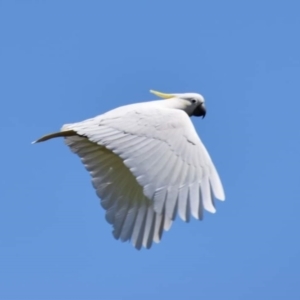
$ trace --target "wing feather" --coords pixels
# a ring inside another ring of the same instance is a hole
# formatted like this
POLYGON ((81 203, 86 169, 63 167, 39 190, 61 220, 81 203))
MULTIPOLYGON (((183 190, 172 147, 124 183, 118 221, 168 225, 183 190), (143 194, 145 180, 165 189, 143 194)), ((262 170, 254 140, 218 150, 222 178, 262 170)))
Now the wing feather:
POLYGON ((143 237, 143 245, 144 247, 149 249, 151 247, 153 239, 155 220, 155 213, 152 207, 150 205, 147 210, 146 222, 145 227, 145 231, 143 237))
POLYGON ((159 243, 162 237, 163 231, 164 218, 165 214, 156 214, 154 229, 154 242, 159 243))
POLYGON ((171 220, 174 220, 176 215, 176 211, 178 196, 178 190, 171 187, 167 192, 167 196, 165 202, 165 213, 167 218, 171 220))
POLYGON ((188 222, 189 220, 188 200, 188 197, 189 189, 187 185, 183 185, 179 191, 178 200, 178 212, 180 217, 183 221, 188 222))
POLYGON ((135 223, 132 238, 132 242, 133 244, 138 250, 141 249, 142 244, 143 240, 143 236, 145 228, 146 215, 147 211, 147 206, 145 205, 141 205, 143 206, 140 206, 137 217, 135 223))
POLYGON ((120 237, 122 241, 125 241, 130 240, 133 229, 136 219, 139 207, 137 203, 134 203, 128 211, 124 224, 120 237))
POLYGON ((164 230, 167 231, 171 228, 172 222, 172 220, 167 218, 167 215, 164 220, 164 230))
POLYGON ((207 177, 204 177, 201 184, 201 195, 203 202, 203 207, 208 211, 212 213, 215 213, 216 211, 215 206, 214 208, 211 192, 211 190, 208 179, 207 177))
POLYGON ((191 213, 194 218, 199 219, 199 208, 201 203, 201 199, 199 199, 200 194, 199 191, 199 187, 198 183, 194 183, 190 186, 189 187, 189 197, 190 201, 191 213))

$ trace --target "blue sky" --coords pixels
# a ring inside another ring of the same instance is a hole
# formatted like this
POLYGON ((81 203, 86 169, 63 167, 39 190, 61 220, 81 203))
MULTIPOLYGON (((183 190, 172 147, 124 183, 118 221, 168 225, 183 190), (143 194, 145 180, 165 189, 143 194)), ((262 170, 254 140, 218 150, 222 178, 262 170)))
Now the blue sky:
POLYGON ((106 300, 127 299, 300 299, 300 250, 299 227, 300 194, 299 173, 300 159, 299 82, 300 74, 299 1, 234 1, 162 0, 140 1, 8 1, 0 0, 0 97, 1 101, 0 118, 1 149, 0 270, 0 299, 102 299, 106 300), (217 214, 206 213, 203 222, 193 220, 189 225, 177 219, 171 230, 165 234, 161 243, 148 250, 137 251, 129 244, 114 240, 89 178, 80 161, 59 139, 32 146, 31 141, 46 133, 57 130, 65 123, 80 121, 121 105, 154 99, 148 89, 156 89, 165 92, 198 92, 205 96, 208 113, 204 120, 193 119, 196 129, 211 155, 223 181, 227 198, 224 203, 217 202, 217 214))

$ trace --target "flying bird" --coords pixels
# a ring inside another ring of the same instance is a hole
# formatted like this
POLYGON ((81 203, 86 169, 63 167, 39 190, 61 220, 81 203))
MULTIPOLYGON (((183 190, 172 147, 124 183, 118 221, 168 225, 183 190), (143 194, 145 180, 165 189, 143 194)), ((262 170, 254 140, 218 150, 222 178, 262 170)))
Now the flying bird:
POLYGON ((106 210, 106 220, 113 226, 113 236, 122 241, 130 241, 136 249, 151 248, 153 242, 160 242, 163 232, 169 230, 177 214, 184 221, 189 222, 190 216, 202 220, 204 210, 215 213, 214 199, 225 200, 225 195, 221 181, 209 154, 200 139, 191 121, 191 116, 204 117, 206 113, 204 96, 196 93, 168 94, 150 90, 150 92, 163 99, 122 106, 90 119, 75 123, 63 125, 61 131, 44 136, 32 143, 42 142, 57 137, 64 137, 66 143, 72 151, 78 155, 92 178, 92 183, 101 202, 102 207, 106 210))

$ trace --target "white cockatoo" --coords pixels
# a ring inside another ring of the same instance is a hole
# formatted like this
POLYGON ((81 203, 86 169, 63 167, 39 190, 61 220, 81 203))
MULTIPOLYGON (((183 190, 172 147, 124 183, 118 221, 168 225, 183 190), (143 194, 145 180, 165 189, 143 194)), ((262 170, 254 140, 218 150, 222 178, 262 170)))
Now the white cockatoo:
POLYGON ((60 132, 55 133, 44 136, 33 143, 41 142, 56 137, 64 137, 66 143, 74 153, 79 156, 92 178, 92 183, 101 201, 101 205, 106 211, 106 219, 113 227, 113 234, 115 238, 124 241, 131 241, 135 248, 150 248, 153 241, 158 243, 161 239, 163 231, 169 230, 177 214, 185 221, 189 221, 191 215, 197 219, 202 219, 204 210, 215 213, 214 198, 225 200, 224 191, 219 176, 211 159, 195 130, 190 118, 192 116, 205 116, 206 111, 203 96, 196 93, 166 94, 155 91, 151 91, 154 95, 168 100, 158 100, 122 106, 90 119, 81 122, 64 125, 60 132))

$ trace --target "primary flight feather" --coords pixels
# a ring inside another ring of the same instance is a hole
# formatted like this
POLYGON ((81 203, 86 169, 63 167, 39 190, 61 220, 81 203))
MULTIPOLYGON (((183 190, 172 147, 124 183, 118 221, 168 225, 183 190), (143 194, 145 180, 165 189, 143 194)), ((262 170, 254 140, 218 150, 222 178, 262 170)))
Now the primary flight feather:
POLYGON ((130 240, 137 249, 143 247, 150 248, 153 241, 158 243, 161 239, 164 230, 169 230, 177 213, 183 221, 188 221, 191 215, 197 219, 202 219, 204 210, 215 213, 214 198, 224 201, 225 197, 220 178, 210 157, 195 130, 190 118, 192 116, 205 116, 206 111, 203 96, 195 93, 175 94, 165 94, 154 91, 150 91, 156 95, 167 100, 159 100, 123 106, 93 118, 81 122, 64 125, 60 132, 55 133, 44 136, 33 143, 41 142, 56 137, 64 137, 66 143, 74 153, 80 157, 85 167, 91 175, 94 188, 101 201, 102 206, 106 211, 106 219, 113 227, 113 234, 115 238, 124 241, 130 240))

